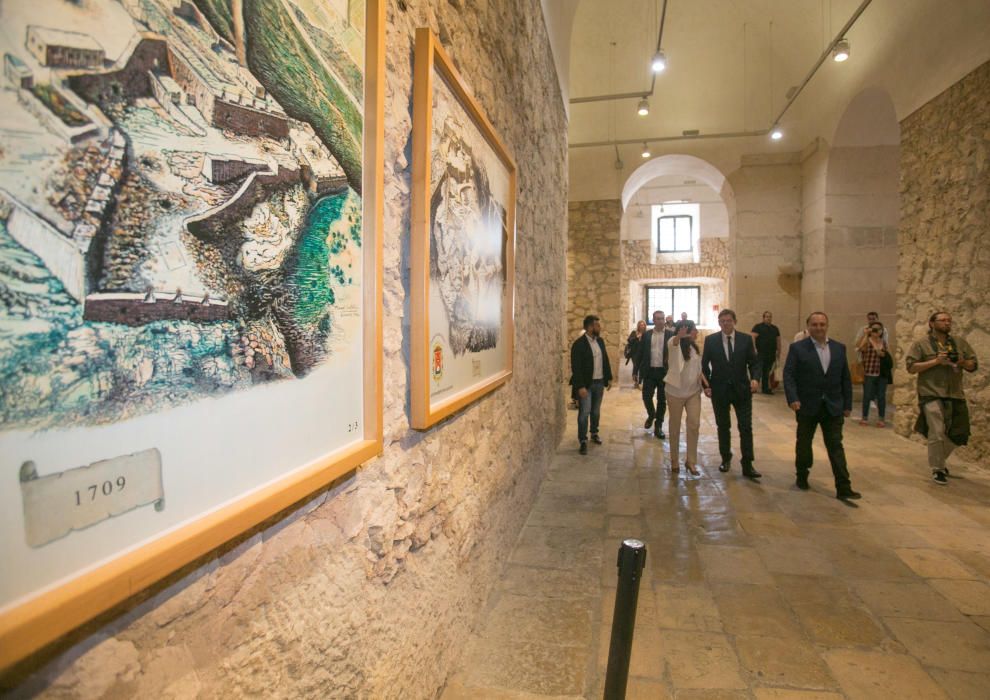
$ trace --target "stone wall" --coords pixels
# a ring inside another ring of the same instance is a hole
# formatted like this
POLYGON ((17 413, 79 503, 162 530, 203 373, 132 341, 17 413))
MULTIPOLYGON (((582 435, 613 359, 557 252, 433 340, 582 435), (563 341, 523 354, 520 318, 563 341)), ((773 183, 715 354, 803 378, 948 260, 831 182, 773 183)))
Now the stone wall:
POLYGON ((898 251, 898 175, 899 145, 879 145, 867 147, 834 147, 829 151, 826 196, 824 294, 830 321, 829 334, 841 342, 852 344, 858 331, 866 322, 866 313, 871 310, 877 311, 885 325, 891 325, 895 319, 898 251))
MULTIPOLYGON (((801 255, 801 292, 798 316, 793 333, 806 326, 805 320, 811 312, 825 309, 825 263, 826 185, 828 161, 828 148, 823 140, 817 139, 811 152, 802 161, 801 232, 802 236, 801 255)), ((784 340, 794 337, 784 329, 784 340)))
POLYGON ((798 330, 798 313, 801 291, 800 275, 786 273, 788 266, 798 266, 801 261, 801 176, 800 153, 768 156, 744 156, 741 167, 729 176, 728 180, 735 195, 735 220, 729 246, 732 263, 730 302, 737 314, 739 327, 748 330, 761 321, 763 310, 771 310, 785 340, 798 330))
POLYGON ((189 567, 143 597, 112 612, 46 656, 30 660, 3 682, 18 695, 69 698, 115 697, 434 698, 463 647, 523 523, 563 428, 559 357, 545 349, 563 346, 562 325, 552 322, 565 314, 566 122, 539 0, 505 0, 495 3, 454 0, 388 2, 384 244, 385 453, 335 487, 189 567), (517 204, 515 372, 508 384, 434 429, 421 434, 408 428, 409 249, 412 64, 414 30, 421 26, 433 27, 520 167, 517 204))
POLYGON ((569 377, 569 363, 568 354, 571 342, 581 333, 583 318, 590 313, 602 318, 603 334, 615 375, 629 330, 626 326, 626 317, 620 305, 620 270, 621 266, 620 225, 622 214, 621 201, 615 200, 569 202, 567 257, 567 335, 564 341, 565 382, 569 377))
MULTIPOLYGON (((701 319, 694 319, 704 325, 711 325, 715 315, 711 310, 714 305, 724 306, 728 304, 729 250, 729 238, 701 238, 699 263, 665 263, 661 255, 658 264, 651 264, 651 241, 622 241, 622 275, 621 300, 622 308, 627 310, 626 320, 630 330, 647 313, 651 314, 653 310, 643 310, 643 290, 646 283, 679 283, 700 286, 700 297, 701 319)), ((667 314, 671 313, 671 309, 663 309, 667 314)))
POLYGON ((953 333, 968 340, 981 360, 980 370, 965 377, 974 434, 969 447, 959 453, 962 458, 986 465, 990 454, 990 320, 985 310, 990 294, 990 160, 990 112, 985 108, 990 100, 990 63, 986 63, 901 122, 901 205, 897 294, 898 304, 897 337, 899 341, 894 400, 897 407, 896 430, 908 436, 917 413, 915 378, 902 369, 905 352, 913 340, 925 336, 928 316, 935 310, 948 310, 953 316, 953 333))

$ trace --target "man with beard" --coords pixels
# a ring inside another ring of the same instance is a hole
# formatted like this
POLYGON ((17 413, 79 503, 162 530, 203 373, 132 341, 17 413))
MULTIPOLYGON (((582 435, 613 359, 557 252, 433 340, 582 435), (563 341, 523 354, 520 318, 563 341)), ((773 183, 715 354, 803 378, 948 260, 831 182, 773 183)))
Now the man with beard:
POLYGON ((665 328, 665 313, 657 309, 652 315, 653 327, 642 336, 640 343, 639 372, 642 385, 642 399, 647 412, 647 418, 643 427, 649 429, 652 425, 656 439, 665 439, 662 425, 666 411, 665 380, 667 369, 667 342, 675 333, 665 328), (654 393, 656 398, 654 403, 654 393))
POLYGON ((599 432, 600 408, 605 390, 610 388, 612 374, 604 340, 600 337, 601 327, 599 316, 589 315, 584 318, 583 326, 585 333, 574 341, 570 352, 572 373, 570 383, 576 395, 579 404, 578 419, 579 454, 587 454, 588 425, 590 420, 591 441, 597 444, 602 444, 599 432))

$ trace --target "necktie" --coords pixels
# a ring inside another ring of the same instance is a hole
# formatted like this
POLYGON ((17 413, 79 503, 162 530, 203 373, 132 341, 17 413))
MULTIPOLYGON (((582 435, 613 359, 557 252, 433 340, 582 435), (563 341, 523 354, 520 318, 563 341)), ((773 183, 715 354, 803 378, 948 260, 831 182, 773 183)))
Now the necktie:
POLYGON ((728 343, 729 361, 731 361, 733 354, 733 347, 732 336, 728 336, 728 343))

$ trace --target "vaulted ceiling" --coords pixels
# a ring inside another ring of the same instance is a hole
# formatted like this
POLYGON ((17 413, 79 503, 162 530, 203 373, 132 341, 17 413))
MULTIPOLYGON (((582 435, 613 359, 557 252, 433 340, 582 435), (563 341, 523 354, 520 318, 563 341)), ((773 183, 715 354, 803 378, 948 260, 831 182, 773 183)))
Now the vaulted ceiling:
POLYGON ((564 7, 562 21, 547 21, 559 45, 566 36, 568 15, 572 15, 568 67, 561 79, 570 97, 571 188, 573 200, 616 196, 631 172, 640 164, 643 141, 649 142, 651 154, 686 153, 704 158, 727 174, 738 167, 742 155, 800 151, 819 137, 831 142, 839 119, 854 97, 868 87, 880 87, 889 95, 898 119, 902 119, 990 57, 990 3, 986 0, 712 0, 667 0, 662 43, 669 67, 653 81, 648 64, 656 48, 664 0, 545 0, 546 4, 564 7), (843 64, 827 58, 779 121, 785 137, 773 143, 764 135, 787 104, 789 91, 800 85, 853 14, 867 5, 845 36, 851 44, 851 58, 843 64), (647 94, 651 113, 643 118, 636 113, 637 101, 647 94), (749 136, 712 139, 712 134, 757 132, 749 136), (586 101, 590 97, 630 93, 628 98, 586 101), (684 130, 698 130, 700 138, 682 138, 684 130), (617 155, 624 168, 615 169, 617 155))

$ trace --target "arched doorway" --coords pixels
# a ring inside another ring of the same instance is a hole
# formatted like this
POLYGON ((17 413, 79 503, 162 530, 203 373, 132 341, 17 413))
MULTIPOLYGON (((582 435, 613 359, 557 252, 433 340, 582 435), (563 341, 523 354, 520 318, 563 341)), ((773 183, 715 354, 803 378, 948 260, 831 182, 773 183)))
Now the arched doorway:
POLYGON ((658 309, 677 316, 684 312, 704 329, 715 328, 718 310, 728 305, 730 290, 729 234, 733 201, 731 187, 722 173, 708 162, 690 155, 670 154, 648 161, 631 174, 622 191, 623 213, 620 230, 621 250, 620 301, 627 324, 632 328, 639 319, 649 320, 651 313, 658 309))

